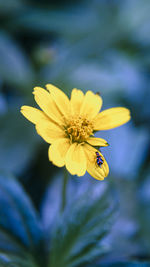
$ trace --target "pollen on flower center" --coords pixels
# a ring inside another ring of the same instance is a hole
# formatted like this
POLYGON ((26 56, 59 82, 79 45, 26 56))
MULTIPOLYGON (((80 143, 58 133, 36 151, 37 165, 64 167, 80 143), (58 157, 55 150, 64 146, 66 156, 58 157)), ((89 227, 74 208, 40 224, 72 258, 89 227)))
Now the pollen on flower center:
POLYGON ((86 141, 86 140, 89 136, 93 134, 93 126, 92 122, 87 119, 80 116, 74 116, 76 117, 72 117, 67 123, 66 132, 68 136, 71 140, 71 141, 76 142, 81 142, 86 141))

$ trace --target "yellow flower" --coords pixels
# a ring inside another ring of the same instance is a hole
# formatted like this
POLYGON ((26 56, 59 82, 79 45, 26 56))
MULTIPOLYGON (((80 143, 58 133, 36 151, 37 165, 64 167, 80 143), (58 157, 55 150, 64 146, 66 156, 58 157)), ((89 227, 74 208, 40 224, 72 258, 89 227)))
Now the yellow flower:
POLYGON ((86 171, 95 179, 102 180, 108 175, 109 171, 108 165, 104 157, 98 149, 98 148, 107 146, 109 144, 103 139, 94 137, 94 132, 101 130, 108 130, 119 126, 129 121, 130 117, 130 113, 128 109, 120 107, 112 108, 99 113, 102 106, 102 98, 97 94, 95 94, 91 91, 87 91, 85 96, 82 91, 74 88, 72 91, 70 100, 61 90, 51 84, 47 84, 45 89, 39 87, 35 87, 33 92, 35 100, 41 109, 41 110, 28 106, 22 106, 21 113, 30 121, 34 123, 38 134, 50 145, 48 153, 49 159, 53 164, 59 167, 66 166, 66 169, 73 175, 83 176, 86 171))

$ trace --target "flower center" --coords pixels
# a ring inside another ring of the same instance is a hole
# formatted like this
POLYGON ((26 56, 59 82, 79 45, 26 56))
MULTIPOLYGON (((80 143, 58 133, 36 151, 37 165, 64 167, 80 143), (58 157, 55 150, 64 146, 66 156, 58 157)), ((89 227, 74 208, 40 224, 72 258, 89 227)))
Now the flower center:
POLYGON ((80 116, 73 116, 67 123, 66 132, 69 137, 70 138, 72 142, 82 142, 86 141, 86 140, 89 136, 93 134, 93 126, 92 122, 87 119, 80 116))

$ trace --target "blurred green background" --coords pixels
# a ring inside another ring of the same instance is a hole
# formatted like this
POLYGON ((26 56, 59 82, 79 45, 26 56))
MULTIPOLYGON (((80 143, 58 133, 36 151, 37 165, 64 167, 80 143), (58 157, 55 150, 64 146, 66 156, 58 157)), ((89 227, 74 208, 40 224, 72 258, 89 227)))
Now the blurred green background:
POLYGON ((128 261, 134 259, 141 261, 150 261, 150 255, 150 1, 144 0, 95 0, 91 1, 55 0, 0 0, 0 168, 3 173, 10 173, 17 177, 34 204, 39 213, 44 229, 48 228, 57 210, 60 200, 60 193, 62 170, 53 166, 48 160, 48 146, 37 134, 33 125, 26 120, 20 113, 21 105, 35 105, 32 93, 34 86, 43 86, 48 83, 52 83, 59 87, 69 96, 72 88, 76 87, 84 91, 89 90, 100 93, 103 98, 103 109, 115 106, 125 106, 131 110, 132 120, 126 125, 111 131, 101 132, 98 136, 106 139, 111 146, 102 150, 110 167, 109 177, 103 182, 96 181, 87 175, 82 178, 75 177, 71 178, 68 194, 68 199, 72 198, 71 194, 72 190, 82 191, 86 187, 93 185, 95 189, 100 190, 106 186, 113 192, 113 200, 117 202, 117 216, 106 242, 110 247, 110 252, 101 261, 106 262, 128 261))

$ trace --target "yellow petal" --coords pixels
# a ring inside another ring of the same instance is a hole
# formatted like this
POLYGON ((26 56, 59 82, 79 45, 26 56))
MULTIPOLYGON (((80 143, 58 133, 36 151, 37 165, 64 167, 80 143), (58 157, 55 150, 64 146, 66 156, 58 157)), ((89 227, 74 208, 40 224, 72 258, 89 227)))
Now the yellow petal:
POLYGON ((106 142, 108 141, 105 141, 105 140, 101 138, 90 137, 87 139, 87 143, 88 143, 93 146, 104 147, 110 145, 106 142))
POLYGON ((66 154, 70 146, 70 142, 69 139, 65 138, 60 138, 62 139, 58 139, 52 143, 52 144, 49 148, 48 154, 49 156, 49 160, 52 161, 53 164, 59 167, 61 167, 65 165, 65 160, 66 154))
POLYGON ((130 113, 130 112, 127 108, 117 107, 116 108, 112 108, 105 110, 101 112, 95 117, 94 122, 94 130, 108 130, 122 125, 123 124, 127 123, 130 119, 131 118, 130 113))
POLYGON ((44 112, 38 109, 28 106, 22 106, 20 112, 30 121, 35 124, 36 124, 41 121, 43 122, 46 121, 46 122, 50 120, 49 119, 44 112))
POLYGON ((46 114, 49 117, 53 120, 59 123, 61 123, 63 122, 63 118, 61 113, 59 111, 49 92, 44 89, 39 87, 35 87, 33 92, 35 99, 35 100, 39 106, 46 114))
POLYGON ((66 160, 65 158, 66 166, 67 170, 73 175, 83 176, 85 174, 86 170, 86 158, 84 153, 83 146, 79 144, 75 143, 73 143, 70 147, 66 155, 66 160))
POLYGON ((99 95, 95 94, 91 91, 87 91, 87 92, 84 97, 82 105, 81 104, 80 115, 88 116, 87 117, 88 119, 92 119, 97 115, 100 110, 102 106, 102 99, 99 95))
POLYGON ((108 176, 109 170, 108 164, 107 163, 104 157, 99 151, 87 144, 85 144, 84 147, 84 151, 87 158, 87 172, 94 178, 98 180, 104 180, 104 178, 108 176), (102 158, 103 160, 103 164, 100 166, 97 165, 97 163, 96 158, 97 160, 96 152, 98 152, 102 158))
POLYGON ((49 122, 43 122, 45 121, 38 123, 36 126, 37 133, 48 143, 50 144, 56 140, 57 139, 61 138, 65 138, 65 133, 58 125, 53 123, 54 122, 47 121, 49 122))
POLYGON ((65 93, 53 85, 51 84, 47 84, 46 87, 48 91, 49 91, 51 96, 53 100, 57 106, 60 112, 67 118, 70 113, 70 103, 69 99, 65 93))
POLYGON ((81 105, 83 101, 84 97, 84 95, 82 91, 75 88, 72 90, 70 103, 71 107, 71 111, 73 115, 75 114, 79 114, 80 112, 81 105))

